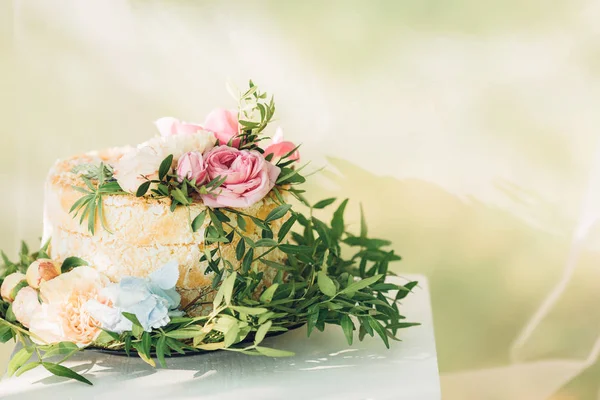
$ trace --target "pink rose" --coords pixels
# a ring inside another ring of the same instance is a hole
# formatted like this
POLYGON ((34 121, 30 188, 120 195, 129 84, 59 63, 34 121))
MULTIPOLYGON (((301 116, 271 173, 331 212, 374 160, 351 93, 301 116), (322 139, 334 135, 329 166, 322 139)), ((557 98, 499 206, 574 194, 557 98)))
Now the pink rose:
POLYGON ((208 175, 204 164, 202 154, 198 152, 187 152, 179 159, 177 167, 177 174, 182 180, 186 178, 196 185, 201 185, 207 182, 208 175))
MULTIPOLYGON (((278 128, 272 140, 272 144, 266 147, 264 155, 265 157, 270 154, 273 154, 273 159, 282 157, 289 153, 297 147, 295 144, 289 141, 284 141, 283 132, 281 128, 278 128)), ((300 158, 299 150, 295 150, 289 157, 290 160, 298 161, 300 158)))
POLYGON ((263 156, 257 151, 241 150, 226 146, 218 146, 205 155, 205 166, 210 180, 220 176, 226 178, 225 182, 216 190, 217 196, 202 195, 203 202, 210 207, 231 207, 244 208, 250 206, 264 198, 274 186, 281 170, 265 160, 263 156))
POLYGON ((166 137, 175 135, 186 134, 194 134, 203 129, 201 125, 196 124, 183 122, 175 118, 171 117, 163 117, 154 122, 160 132, 161 136, 166 137))
MULTIPOLYGON (((219 140, 219 145, 227 145, 232 138, 237 137, 239 133, 238 110, 229 110, 218 108, 210 112, 206 118, 204 124, 204 129, 214 133, 215 137, 219 140)), ((240 140, 236 139, 232 141, 232 147, 238 147, 240 140)))

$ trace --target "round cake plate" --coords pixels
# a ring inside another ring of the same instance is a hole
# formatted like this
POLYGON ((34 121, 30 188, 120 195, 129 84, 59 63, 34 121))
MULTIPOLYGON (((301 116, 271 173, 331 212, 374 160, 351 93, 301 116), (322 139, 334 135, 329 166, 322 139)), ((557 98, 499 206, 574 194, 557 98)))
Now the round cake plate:
MULTIPOLYGON (((133 348, 130 351, 129 356, 124 349, 109 349, 91 346, 84 349, 86 350, 112 355, 128 357, 137 355, 137 351, 133 348)), ((173 358, 178 357, 184 357, 202 355, 215 352, 213 351, 201 350, 199 349, 195 351, 189 351, 182 353, 172 351, 171 355, 166 355, 164 356, 173 358)), ((290 326, 287 331, 272 332, 267 334, 266 338, 279 336, 293 330, 298 329, 305 325, 304 323, 290 326)), ((237 344, 246 344, 254 342, 254 334, 249 334, 243 341, 237 344)), ((156 357, 156 352, 150 352, 151 357, 156 357)))

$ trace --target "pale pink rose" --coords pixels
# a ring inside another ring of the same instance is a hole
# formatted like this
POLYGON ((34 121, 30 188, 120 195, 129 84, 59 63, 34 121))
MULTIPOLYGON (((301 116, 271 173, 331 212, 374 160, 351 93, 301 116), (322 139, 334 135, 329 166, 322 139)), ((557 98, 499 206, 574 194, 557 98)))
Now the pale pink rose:
POLYGON ((264 198, 274 186, 281 170, 265 160, 263 156, 257 151, 243 150, 225 146, 218 146, 204 156, 209 181, 219 176, 227 178, 221 187, 216 189, 217 195, 202 195, 203 202, 210 207, 229 207, 244 208, 250 206, 264 198))
MULTIPOLYGON (((272 162, 276 159, 284 156, 291 152, 297 147, 294 143, 284 140, 283 132, 281 128, 278 128, 274 136, 270 145, 266 147, 264 155, 265 157, 270 154, 273 154, 272 162)), ((299 151, 295 150, 289 157, 290 160, 299 161, 300 157, 299 151)))
POLYGON ((86 266, 80 266, 49 281, 42 282, 40 286, 41 307, 32 315, 29 330, 36 337, 31 337, 36 343, 47 344, 57 343, 63 341, 70 341, 81 347, 85 347, 95 340, 101 332, 98 321, 92 317, 84 306, 89 300, 94 299, 103 304, 109 303, 107 299, 100 294, 101 290, 110 283, 108 279, 93 268, 86 266))
POLYGON ((38 294, 36 290, 30 287, 25 287, 19 291, 12 305, 12 310, 17 320, 26 327, 30 327, 31 317, 42 307, 38 299, 38 294))
POLYGON ((48 259, 38 259, 29 266, 26 274, 26 278, 28 283, 32 288, 37 289, 42 281, 47 281, 53 279, 58 276, 61 272, 61 266, 57 263, 52 260, 48 259))
POLYGON ((189 123, 184 122, 172 117, 163 117, 154 122, 162 137, 184 134, 194 134, 203 129, 201 125, 189 123))
POLYGON ((0 287, 0 295, 5 301, 9 302, 13 302, 14 298, 12 292, 22 281, 26 281, 26 276, 18 271, 7 276, 0 287))
POLYGON ((201 185, 207 182, 208 175, 203 160, 202 154, 198 152, 188 152, 179 159, 177 167, 177 174, 180 178, 182 180, 186 178, 196 185, 201 185))
MULTIPOLYGON (((238 110, 230 110, 218 108, 210 112, 206 118, 203 125, 204 129, 214 133, 215 137, 219 140, 219 145, 227 145, 232 138, 237 137, 239 133, 238 110)), ((233 139, 231 145, 234 147, 239 147, 240 139, 233 139)))

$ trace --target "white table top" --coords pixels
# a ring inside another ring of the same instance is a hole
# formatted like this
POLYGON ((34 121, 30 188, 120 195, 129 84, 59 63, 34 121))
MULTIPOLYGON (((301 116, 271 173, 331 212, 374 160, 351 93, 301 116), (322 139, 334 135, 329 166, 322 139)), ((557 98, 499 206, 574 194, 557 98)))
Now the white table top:
POLYGON ((426 280, 421 276, 409 276, 420 281, 420 286, 402 302, 401 312, 412 322, 422 322, 421 326, 400 330, 399 335, 403 341, 391 343, 392 348, 388 351, 380 340, 368 338, 349 347, 340 328, 335 326, 327 328, 323 333, 316 331, 307 339, 305 327, 265 341, 265 345, 293 351, 297 354, 288 358, 255 357, 221 351, 205 355, 167 359, 168 369, 154 369, 136 358, 113 356, 87 351, 80 353, 64 364, 85 376, 94 383, 94 387, 52 376, 42 368, 37 368, 20 376, 1 380, 0 385, 0 398, 5 400, 14 399, 111 399, 137 398, 141 400, 160 399, 287 399, 389 399, 436 400, 441 399, 430 303, 426 280))

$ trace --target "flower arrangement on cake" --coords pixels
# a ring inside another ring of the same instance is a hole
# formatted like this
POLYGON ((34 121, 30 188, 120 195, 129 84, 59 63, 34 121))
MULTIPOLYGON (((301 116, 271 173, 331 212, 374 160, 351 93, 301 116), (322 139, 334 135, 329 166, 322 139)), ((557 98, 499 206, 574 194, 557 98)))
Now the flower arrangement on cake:
POLYGON ((348 232, 343 216, 349 200, 338 202, 333 197, 310 204, 299 187, 306 179, 300 161, 299 147, 284 139, 280 129, 271 138, 264 133, 275 112, 274 100, 250 82, 248 90, 237 95, 237 110, 216 109, 209 114, 203 124, 188 123, 170 117, 155 121, 160 135, 136 147, 116 148, 77 156, 58 162, 51 170, 46 184, 43 247, 32 254, 24 243, 17 262, 10 261, 2 252, 0 319, 0 342, 13 339, 23 345, 8 364, 8 375, 19 375, 39 365, 56 375, 91 384, 86 378, 61 364, 75 353, 89 347, 135 354, 152 366, 165 366, 165 358, 174 353, 195 353, 219 350, 273 357, 292 355, 289 351, 263 346, 265 337, 305 325, 308 336, 328 324, 339 325, 350 345, 358 331, 358 339, 378 335, 387 347, 399 330, 417 324, 405 322, 397 306, 417 282, 398 285, 385 282, 389 263, 400 259, 383 239, 369 238, 362 210, 359 233, 348 232), (313 216, 313 210, 336 207, 329 224, 313 216))

